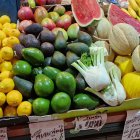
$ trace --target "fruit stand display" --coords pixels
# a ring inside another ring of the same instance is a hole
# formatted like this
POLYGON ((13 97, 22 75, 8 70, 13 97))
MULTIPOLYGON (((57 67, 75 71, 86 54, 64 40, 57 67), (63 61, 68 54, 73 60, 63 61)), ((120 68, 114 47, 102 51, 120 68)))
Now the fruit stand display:
POLYGON ((98 136, 102 132, 105 136, 110 132, 122 132, 127 110, 134 110, 140 108, 140 67, 139 52, 140 42, 139 38, 140 30, 139 12, 140 1, 129 0, 128 10, 120 7, 114 4, 110 4, 104 5, 96 0, 72 0, 70 5, 60 5, 61 1, 56 1, 57 5, 51 5, 53 1, 39 0, 30 0, 23 6, 21 6, 17 13, 19 20, 17 24, 11 23, 11 19, 6 15, 0 16, 0 104, 0 127, 8 127, 8 137, 12 139, 12 137, 27 137, 24 139, 30 139, 29 124, 41 121, 47 121, 64 120, 66 132, 65 131, 66 138, 94 134, 98 136), (106 124, 99 132, 95 131, 87 131, 77 133, 71 130, 75 127, 74 121, 77 117, 100 114, 104 114, 105 112, 108 116, 106 124), (132 10, 137 16, 132 15, 132 10), (114 125, 114 129, 108 129, 114 125), (34 119, 38 121, 33 122, 34 119))

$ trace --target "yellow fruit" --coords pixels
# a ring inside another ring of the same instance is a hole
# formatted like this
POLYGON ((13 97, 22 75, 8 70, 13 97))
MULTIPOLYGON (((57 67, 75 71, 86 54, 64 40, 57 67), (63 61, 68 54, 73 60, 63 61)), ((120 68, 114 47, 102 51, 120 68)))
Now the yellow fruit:
POLYGON ((32 104, 30 102, 26 101, 23 102, 18 106, 17 111, 18 116, 24 116, 22 115, 30 116, 32 112, 32 104))
POLYGON ((1 52, 0 53, 0 63, 2 63, 4 61, 2 57, 1 52))
POLYGON ((13 49, 10 47, 3 47, 1 50, 1 54, 3 59, 6 60, 11 60, 13 58, 14 54, 13 49))
POLYGON ((11 28, 11 24, 9 23, 5 23, 4 25, 3 23, 3 28, 11 28))
POLYGON ((19 44, 20 43, 19 39, 13 36, 11 36, 11 38, 10 36, 8 40, 9 42, 8 46, 12 47, 16 44, 19 44))
POLYGON ((130 5, 128 7, 128 11, 130 15, 134 18, 137 18, 137 13, 132 9, 130 5))
POLYGON ((9 38, 8 37, 2 40, 2 47, 4 47, 8 46, 9 43, 8 42, 9 38))
POLYGON ((13 79, 9 78, 6 78, 0 82, 0 91, 4 93, 7 93, 13 90, 15 85, 13 79))
POLYGON ((9 16, 5 15, 4 15, 0 17, 0 22, 1 24, 10 23, 11 21, 9 16))
POLYGON ((0 118, 4 117, 3 116, 3 111, 1 107, 0 108, 0 118))
POLYGON ((136 0, 136 2, 140 7, 140 0, 136 0))
POLYGON ((1 42, 5 37, 6 39, 6 34, 4 32, 0 30, 0 38, 1 42))
POLYGON ((127 56, 117 56, 114 62, 120 69, 122 74, 122 76, 123 76, 128 73, 131 72, 135 71, 134 70, 134 67, 133 66, 131 57, 127 56))
POLYGON ((2 106, 6 101, 6 95, 2 92, 0 92, 0 106, 2 106))
POLYGON ((7 101, 8 105, 15 107, 19 105, 22 101, 23 98, 21 93, 17 90, 14 90, 10 91, 7 95, 7 101))
POLYGON ((13 29, 9 30, 9 36, 13 36, 18 38, 20 34, 19 30, 17 29, 13 29))
POLYGON ((18 26, 14 23, 11 23, 11 27, 12 29, 16 29, 17 27, 18 26))
POLYGON ((0 30, 2 30, 3 26, 0 22, 0 30))
POLYGON ((129 15, 130 15, 128 11, 124 8, 121 8, 122 11, 129 15))
POLYGON ((12 73, 9 71, 2 71, 4 72, 0 73, 0 81, 1 81, 7 78, 11 78, 12 77, 12 73))
POLYGON ((12 28, 3 28, 2 30, 6 35, 8 38, 9 32, 11 29, 12 28))
POLYGON ((0 66, 0 70, 1 72, 6 71, 11 71, 12 69, 12 63, 7 61, 5 61, 1 63, 0 66))
POLYGON ((135 0, 129 0, 129 4, 133 9, 133 10, 137 12, 139 8, 139 7, 135 0))
POLYGON ((17 116, 17 111, 16 107, 14 107, 7 105, 4 109, 4 116, 7 117, 12 117, 17 116))

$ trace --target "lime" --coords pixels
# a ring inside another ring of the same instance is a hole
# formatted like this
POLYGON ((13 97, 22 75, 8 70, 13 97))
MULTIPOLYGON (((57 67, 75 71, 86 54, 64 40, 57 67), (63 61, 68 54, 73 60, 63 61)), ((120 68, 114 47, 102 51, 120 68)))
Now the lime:
POLYGON ((13 71, 15 75, 22 76, 26 76, 31 74, 32 68, 31 70, 31 66, 28 62, 21 60, 20 60, 16 62, 13 67, 13 71))
POLYGON ((47 115, 49 111, 50 101, 48 99, 42 98, 38 98, 34 100, 33 103, 33 110, 34 114, 39 116, 46 115, 47 115))
POLYGON ((54 112, 59 113, 67 112, 70 108, 71 104, 71 99, 69 95, 63 92, 58 92, 60 93, 56 93, 53 97, 51 101, 51 106, 54 112))

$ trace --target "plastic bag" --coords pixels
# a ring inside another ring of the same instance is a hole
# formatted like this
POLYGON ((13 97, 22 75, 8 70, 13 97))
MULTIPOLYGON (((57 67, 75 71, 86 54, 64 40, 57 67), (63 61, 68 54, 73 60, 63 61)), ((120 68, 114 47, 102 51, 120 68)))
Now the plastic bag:
POLYGON ((6 15, 10 16, 11 20, 11 21, 16 23, 17 21, 17 15, 20 4, 20 0, 0 0, 0 16, 5 15, 6 15))

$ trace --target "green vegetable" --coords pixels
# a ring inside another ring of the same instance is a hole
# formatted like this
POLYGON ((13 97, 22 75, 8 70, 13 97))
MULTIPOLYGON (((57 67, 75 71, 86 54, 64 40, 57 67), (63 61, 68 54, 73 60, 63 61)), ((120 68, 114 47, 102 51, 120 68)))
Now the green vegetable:
POLYGON ((72 66, 74 67, 81 73, 85 80, 88 85, 96 91, 99 91, 105 88, 109 85, 111 81, 104 64, 104 48, 100 47, 101 48, 97 49, 91 46, 90 49, 90 56, 86 55, 88 54, 83 54, 81 58, 81 60, 76 61, 79 63, 74 62, 73 64, 72 62, 72 66))

